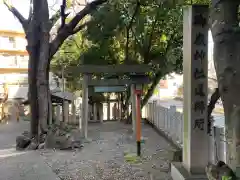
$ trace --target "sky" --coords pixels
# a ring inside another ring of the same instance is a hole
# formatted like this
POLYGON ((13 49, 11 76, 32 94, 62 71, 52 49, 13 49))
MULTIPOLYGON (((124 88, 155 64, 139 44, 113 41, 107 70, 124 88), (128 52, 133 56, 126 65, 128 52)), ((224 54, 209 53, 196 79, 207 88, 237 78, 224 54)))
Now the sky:
MULTIPOLYGON (((4 17, 4 19, 0 21, 0 29, 3 30, 12 30, 23 31, 21 25, 18 21, 12 14, 13 13, 9 12, 5 5, 3 4, 2 0, 0 0, 0 17, 4 17)), ((30 0, 8 0, 9 2, 13 2, 12 3, 17 10, 26 18, 28 17, 29 9, 29 4, 30 0)), ((54 13, 56 10, 60 8, 61 0, 48 0, 49 3, 50 15, 54 13)))
MULTIPOLYGON (((12 30, 23 31, 21 25, 18 21, 12 14, 13 13, 9 12, 5 5, 3 4, 3 0, 0 0, 0 17, 4 17, 4 20, 1 20, 0 23, 0 29, 3 30, 12 30)), ((29 9, 29 4, 30 0, 9 0, 7 1, 14 5, 15 8, 26 18, 28 17, 29 9)), ((62 2, 62 0, 48 0, 50 16, 59 9, 62 2)), ((86 2, 90 2, 94 0, 75 0, 78 2, 82 4, 86 2)))

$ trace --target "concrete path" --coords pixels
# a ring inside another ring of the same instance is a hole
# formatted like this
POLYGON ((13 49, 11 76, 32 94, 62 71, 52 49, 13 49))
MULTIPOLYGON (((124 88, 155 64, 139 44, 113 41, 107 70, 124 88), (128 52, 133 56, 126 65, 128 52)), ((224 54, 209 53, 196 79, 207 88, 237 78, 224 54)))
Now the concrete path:
POLYGON ((14 122, 10 122, 7 124, 0 124, 0 180, 59 180, 56 174, 51 171, 51 170, 43 160, 38 151, 34 151, 20 152, 15 150, 15 142, 16 136, 20 135, 24 130, 28 130, 29 123, 25 122, 19 122, 21 123, 14 122))
POLYGON ((142 156, 138 161, 130 155, 136 152, 136 143, 130 131, 131 127, 132 126, 117 122, 109 122, 102 124, 89 124, 89 138, 92 140, 86 144, 82 150, 72 151, 62 151, 48 150, 21 152, 15 152, 15 137, 28 129, 29 124, 25 122, 20 123, 12 123, 5 125, 0 125, 0 180, 85 180, 156 180, 166 180, 171 179, 169 171, 169 164, 172 158, 174 149, 164 138, 160 136, 148 125, 144 125, 142 129, 145 142, 142 148, 142 156), (127 155, 129 161, 129 154, 130 156, 131 162, 127 161, 127 155))

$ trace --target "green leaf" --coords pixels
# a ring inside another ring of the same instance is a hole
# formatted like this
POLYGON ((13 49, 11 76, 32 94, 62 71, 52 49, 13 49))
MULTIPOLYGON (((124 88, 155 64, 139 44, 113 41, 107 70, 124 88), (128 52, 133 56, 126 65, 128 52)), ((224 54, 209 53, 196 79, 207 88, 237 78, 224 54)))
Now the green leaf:
POLYGON ((162 42, 167 42, 167 36, 164 34, 162 34, 160 40, 162 42))

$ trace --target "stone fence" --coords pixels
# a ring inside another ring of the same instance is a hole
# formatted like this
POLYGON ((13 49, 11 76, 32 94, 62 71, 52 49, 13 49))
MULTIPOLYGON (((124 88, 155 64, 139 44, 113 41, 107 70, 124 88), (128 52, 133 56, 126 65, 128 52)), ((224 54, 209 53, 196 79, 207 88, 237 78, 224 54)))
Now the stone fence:
MULTIPOLYGON (((145 118, 160 132, 170 140, 177 146, 182 149, 183 141, 184 141, 183 136, 183 130, 184 124, 183 122, 184 118, 183 113, 179 112, 176 110, 176 106, 172 106, 169 108, 162 107, 158 101, 152 101, 154 102, 150 102, 143 108, 142 112, 143 118, 145 118)), ((209 145, 211 156, 210 162, 214 163, 215 162, 219 160, 226 162, 226 145, 224 132, 224 128, 214 126, 212 129, 211 135, 209 135, 209 145)))

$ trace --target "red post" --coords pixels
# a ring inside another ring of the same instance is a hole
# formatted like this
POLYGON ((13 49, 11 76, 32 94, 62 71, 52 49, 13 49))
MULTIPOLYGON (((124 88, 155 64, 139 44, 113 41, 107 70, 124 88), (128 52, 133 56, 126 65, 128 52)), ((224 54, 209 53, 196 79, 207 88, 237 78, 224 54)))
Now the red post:
POLYGON ((136 90, 135 92, 137 96, 136 107, 137 105, 136 110, 137 119, 136 122, 136 134, 137 150, 137 155, 140 156, 141 154, 141 106, 140 108, 141 104, 140 106, 141 102, 140 97, 141 96, 141 92, 140 90, 136 90))

